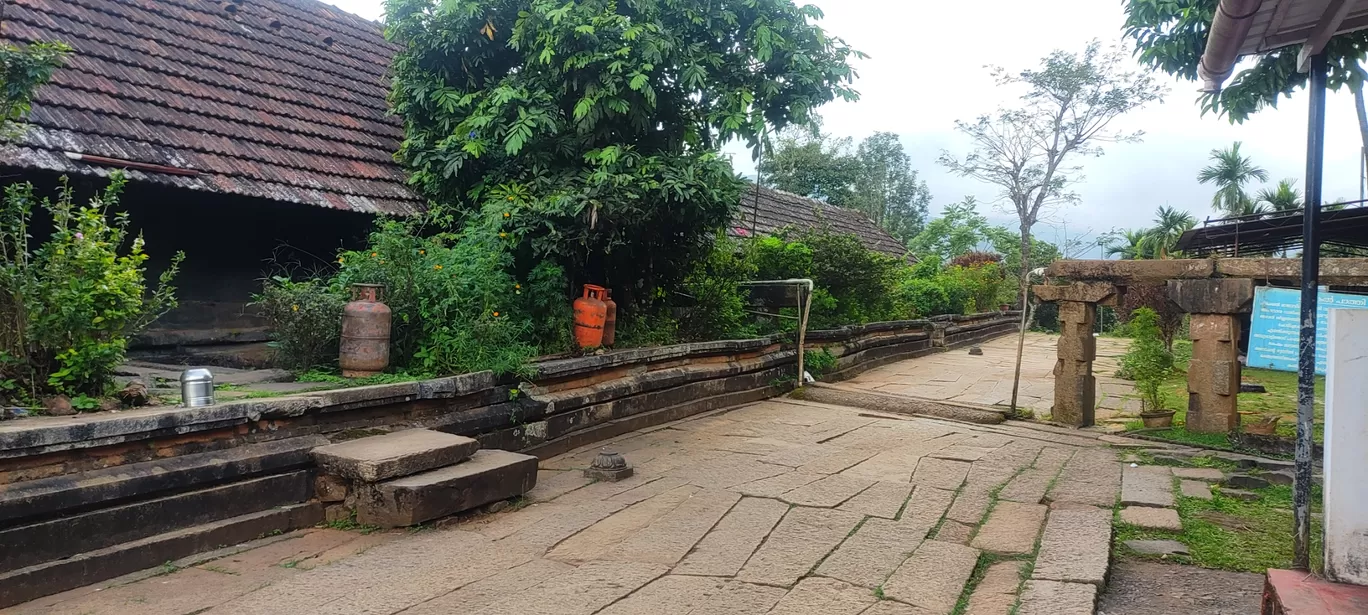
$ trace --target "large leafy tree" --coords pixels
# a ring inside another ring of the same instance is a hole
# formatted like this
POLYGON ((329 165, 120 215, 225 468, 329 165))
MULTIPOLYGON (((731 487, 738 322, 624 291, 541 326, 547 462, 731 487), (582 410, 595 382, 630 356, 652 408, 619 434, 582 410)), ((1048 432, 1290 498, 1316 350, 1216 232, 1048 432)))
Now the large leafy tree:
POLYGON ((1254 202, 1249 196, 1248 186, 1255 181, 1262 182, 1268 179, 1267 171, 1255 164, 1251 158, 1241 153, 1241 143, 1237 141, 1230 148, 1210 150, 1209 159, 1211 163, 1198 172, 1199 183, 1214 185, 1217 189, 1212 200, 1212 206, 1216 211, 1233 216, 1249 211, 1254 202))
POLYGON ((856 153, 859 168, 854 195, 854 207, 864 212, 891 234, 905 242, 920 232, 925 223, 931 195, 924 181, 919 180, 897 135, 889 132, 877 132, 860 143, 856 153))
POLYGON ((1302 196, 1297 188, 1295 179, 1284 179, 1279 182, 1275 189, 1264 188, 1256 196, 1257 202, 1266 203, 1274 211, 1290 211, 1300 209, 1302 205, 1302 196))
POLYGON ((947 262, 958 256, 992 243, 990 239, 991 226, 986 217, 977 211, 977 200, 970 195, 964 201, 947 205, 940 216, 928 222, 922 230, 908 242, 909 250, 920 259, 947 262))
POLYGON ((1026 295, 1031 258, 1031 230, 1043 213, 1056 206, 1076 202, 1078 197, 1070 187, 1082 178, 1077 159, 1102 154, 1101 144, 1139 140, 1140 133, 1126 133, 1111 126, 1118 117, 1161 98, 1162 89, 1151 76, 1123 70, 1128 58, 1118 50, 1104 51, 1096 40, 1079 53, 1056 51, 1044 58, 1040 67, 1012 74, 999 67, 992 71, 1001 86, 1025 88, 1019 105, 968 122, 959 121, 956 128, 972 142, 972 151, 960 157, 945 151, 940 160, 950 171, 994 185, 1018 217, 1020 250, 1019 291, 1026 295))
POLYGON ((860 170, 859 162, 849 154, 851 138, 837 138, 822 132, 819 123, 809 126, 793 126, 779 133, 773 140, 772 146, 761 158, 758 165, 759 178, 765 185, 795 194, 822 200, 837 206, 848 207, 853 203, 854 190, 860 170))
POLYGON ((481 217, 494 222, 523 265, 550 257, 560 262, 577 278, 608 282, 628 301, 678 281, 737 204, 741 188, 726 160, 715 153, 719 144, 736 138, 757 147, 765 131, 808 122, 815 107, 837 98, 854 99, 853 71, 846 61, 858 53, 814 24, 821 12, 783 0, 387 0, 387 36, 405 47, 394 59, 393 109, 404 119, 406 137, 397 156, 410 170, 412 183, 459 222, 481 217))
MULTIPOLYGON (((1196 81, 1198 67, 1219 0, 1125 0, 1125 34, 1134 41, 1138 58, 1144 64, 1185 80, 1196 81)), ((1308 75, 1297 70, 1300 45, 1292 45, 1256 55, 1253 65, 1236 73, 1218 93, 1203 93, 1201 100, 1202 110, 1227 115, 1232 122, 1242 122, 1255 112, 1267 106, 1276 107, 1279 98, 1288 97, 1308 83, 1308 75)), ((1361 87, 1363 72, 1359 64, 1368 49, 1368 30, 1334 36, 1324 48, 1329 70, 1328 85, 1336 90, 1345 85, 1361 87)))

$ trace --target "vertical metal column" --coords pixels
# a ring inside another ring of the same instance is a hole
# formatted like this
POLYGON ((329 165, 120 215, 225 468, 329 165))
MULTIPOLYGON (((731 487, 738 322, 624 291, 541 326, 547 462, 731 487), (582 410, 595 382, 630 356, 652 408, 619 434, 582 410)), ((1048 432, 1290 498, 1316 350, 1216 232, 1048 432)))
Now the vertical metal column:
POLYGON ((1298 406, 1295 450, 1294 511, 1294 569, 1310 570, 1310 503, 1313 474, 1313 425, 1315 401, 1315 377, 1319 258, 1320 240, 1318 233, 1322 195, 1327 68, 1324 53, 1312 56, 1310 72, 1306 186, 1303 226, 1302 275, 1298 373, 1298 406))

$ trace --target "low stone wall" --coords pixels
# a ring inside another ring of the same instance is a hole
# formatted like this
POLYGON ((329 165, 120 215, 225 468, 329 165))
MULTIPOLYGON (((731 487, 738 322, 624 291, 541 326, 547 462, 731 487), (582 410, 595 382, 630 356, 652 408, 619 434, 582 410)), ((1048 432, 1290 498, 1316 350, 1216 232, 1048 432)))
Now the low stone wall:
MULTIPOLYGON (((312 525, 323 518, 312 489, 312 465, 305 452, 316 445, 398 429, 422 427, 478 438, 483 447, 525 452, 544 458, 628 432, 720 408, 770 398, 790 391, 795 383, 796 350, 788 335, 625 350, 537 363, 524 381, 483 372, 422 381, 333 390, 286 397, 235 401, 202 408, 151 408, 124 412, 14 420, 0 423, 0 519, 7 535, 27 536, 25 558, 0 556, 0 607, 155 565, 202 550, 202 545, 251 539, 251 533, 312 525), (81 529, 123 519, 136 527, 114 538, 81 529), (204 537, 193 533, 191 527, 205 527, 204 537)), ((1016 331, 1018 314, 1009 312, 940 319, 878 323, 808 333, 808 352, 824 347, 838 359, 824 379, 841 380, 880 365, 972 343, 1016 331)))

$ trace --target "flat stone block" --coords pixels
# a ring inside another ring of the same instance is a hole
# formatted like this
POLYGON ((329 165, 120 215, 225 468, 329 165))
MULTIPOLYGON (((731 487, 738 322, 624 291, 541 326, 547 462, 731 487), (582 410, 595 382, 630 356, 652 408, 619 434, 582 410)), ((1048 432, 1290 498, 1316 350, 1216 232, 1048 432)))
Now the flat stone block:
POLYGON ((1202 481, 1192 480, 1182 480, 1180 483, 1181 494, 1185 497, 1193 497, 1208 500, 1213 499, 1210 484, 1202 481))
POLYGON ((1172 540, 1130 540, 1123 542, 1125 546, 1138 554, 1163 556, 1170 555, 1189 555, 1188 549, 1183 543, 1172 540))
POLYGON ((925 536, 925 531, 911 525, 883 519, 868 519, 853 536, 846 539, 837 550, 827 557, 818 569, 816 573, 872 589, 880 586, 891 573, 918 548, 925 536))
POLYGON ((631 466, 615 469, 604 469, 588 468, 582 471, 584 477, 596 480, 610 482, 616 482, 630 477, 634 474, 634 470, 631 466))
POLYGON ((1176 510, 1168 508, 1140 507, 1126 507, 1121 510, 1119 514, 1120 521, 1132 525, 1143 528, 1170 531, 1182 531, 1181 520, 1176 510))
POLYGON ((1068 508, 1056 509, 1050 512, 1043 535, 1032 579, 1067 582, 1089 583, 1100 586, 1105 581, 1110 552, 1112 512, 1107 509, 1076 505, 1068 508))
POLYGON ((1254 492, 1238 489, 1219 487, 1216 489, 1222 496, 1238 499, 1245 501, 1254 501, 1260 499, 1260 495, 1254 492))
POLYGON ((679 574, 706 576, 735 576, 757 548, 789 509, 788 505, 776 500, 757 498, 742 498, 698 544, 673 571, 679 574))
POLYGON ((831 579, 816 577, 809 577, 802 580, 768 612, 772 615, 858 615, 879 600, 870 590, 831 579))
POLYGON ((1034 551, 1036 539, 1045 520, 1048 510, 1046 506, 1038 504, 1028 504, 1000 500, 989 514, 987 522, 983 525, 971 543, 972 547, 993 553, 1014 555, 1021 554, 1028 554, 1034 551))
POLYGON ((989 566, 981 580, 971 595, 965 615, 1008 615, 1017 601, 1017 591, 1021 583, 1021 573, 1022 561, 999 561, 989 566))
POLYGON ((1180 478, 1215 482, 1223 480, 1225 477, 1222 471, 1212 468, 1194 468, 1176 467, 1172 469, 1172 473, 1180 478))
POLYGON ((790 586, 804 576, 825 556, 848 536, 863 517, 857 514, 834 510, 798 507, 790 509, 766 540, 736 575, 737 580, 758 584, 790 586))
POLYGON ((1137 506, 1170 507, 1174 505, 1174 499, 1172 482, 1173 476, 1169 468, 1162 466, 1142 466, 1134 467, 1126 466, 1123 470, 1121 504, 1125 506, 1137 506))
POLYGON ((1229 477, 1224 480, 1224 484, 1230 487, 1241 489, 1258 489, 1270 487, 1270 482, 1264 478, 1247 475, 1237 474, 1229 477))
POLYGON ((1020 607, 1016 610, 1017 615, 1093 615, 1097 590, 1094 585, 1082 583, 1072 583, 1032 580, 1026 582, 1022 593, 1020 607))
POLYGON ((363 482, 373 483, 448 466, 470 457, 479 449, 479 442, 470 438, 424 429, 412 429, 379 436, 373 436, 325 446, 314 449, 313 454, 319 465, 327 472, 363 482))
POLYGON ((934 539, 939 541, 967 545, 974 530, 974 526, 956 521, 946 519, 942 523, 936 533, 934 539))
POLYGON ((953 611, 965 585, 977 564, 979 553, 976 549, 955 544, 936 541, 925 541, 908 560, 894 572, 883 586, 885 596, 924 609, 928 612, 946 615, 953 611))
POLYGON ((396 527, 413 525, 526 493, 536 485, 538 458, 500 450, 477 451, 469 460, 440 469, 366 486, 358 498, 357 515, 359 523, 389 527, 396 527))

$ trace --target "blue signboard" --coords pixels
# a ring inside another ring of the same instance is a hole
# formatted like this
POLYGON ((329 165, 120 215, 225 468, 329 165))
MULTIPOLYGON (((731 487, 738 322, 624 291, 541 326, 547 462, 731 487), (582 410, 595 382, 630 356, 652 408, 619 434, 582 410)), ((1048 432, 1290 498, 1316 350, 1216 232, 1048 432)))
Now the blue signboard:
MULTIPOLYGON (((1300 291, 1296 289, 1258 287, 1255 294, 1247 360, 1247 366, 1293 372, 1297 371, 1300 309, 1300 291)), ((1320 291, 1318 296, 1316 359, 1316 374, 1325 374, 1328 320, 1328 309, 1368 309, 1368 296, 1320 291)))

